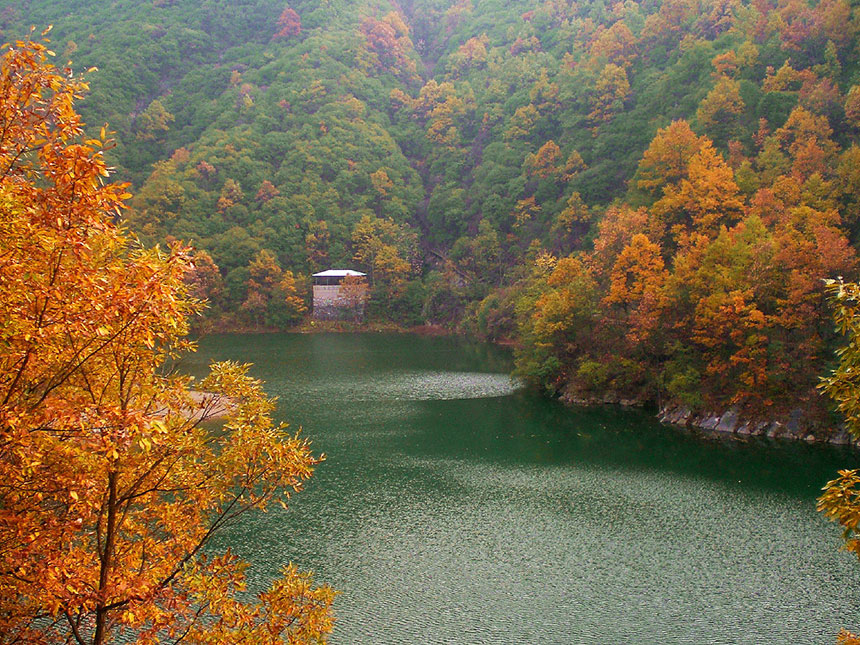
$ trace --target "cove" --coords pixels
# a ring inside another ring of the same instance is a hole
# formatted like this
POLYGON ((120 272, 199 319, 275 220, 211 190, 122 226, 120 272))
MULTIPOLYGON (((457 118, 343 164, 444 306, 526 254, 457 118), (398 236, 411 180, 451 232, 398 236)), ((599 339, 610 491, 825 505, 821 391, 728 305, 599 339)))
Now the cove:
POLYGON ((333 644, 454 643, 833 643, 839 627, 860 628, 860 562, 839 550, 839 529, 814 511, 818 489, 841 468, 858 466, 857 454, 844 447, 758 441, 742 442, 690 435, 659 423, 647 412, 608 408, 570 409, 522 388, 509 379, 510 357, 503 349, 457 339, 386 334, 217 335, 203 339, 198 353, 184 360, 182 369, 201 375, 210 360, 232 359, 256 364, 252 371, 279 400, 277 416, 302 431, 327 458, 288 509, 250 516, 221 537, 218 547, 228 546, 251 562, 249 588, 260 591, 289 560, 339 589, 333 644))

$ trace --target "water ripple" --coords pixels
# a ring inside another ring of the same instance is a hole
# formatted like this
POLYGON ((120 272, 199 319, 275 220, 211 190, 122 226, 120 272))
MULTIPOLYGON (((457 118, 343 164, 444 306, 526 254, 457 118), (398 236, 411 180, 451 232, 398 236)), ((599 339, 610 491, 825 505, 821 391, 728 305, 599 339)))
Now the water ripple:
POLYGON ((221 537, 216 552, 228 546, 253 563, 248 572, 249 590, 265 590, 283 563, 291 560, 341 591, 335 606, 337 621, 331 645, 507 644, 590 645, 597 643, 753 645, 766 642, 806 645, 833 643, 840 626, 856 630, 860 607, 860 584, 853 555, 838 551, 839 531, 814 512, 819 487, 837 468, 856 464, 857 455, 822 446, 705 441, 655 425, 647 416, 613 409, 563 409, 553 402, 528 395, 508 396, 521 385, 500 373, 510 364, 488 361, 451 339, 343 335, 335 337, 229 337, 221 340, 219 357, 255 360, 270 392, 279 396, 281 417, 306 428, 306 434, 328 458, 288 510, 246 516, 221 537))
POLYGON ((472 372, 425 371, 390 372, 368 376, 354 376, 331 379, 316 383, 307 393, 313 396, 331 400, 360 402, 365 401, 420 401, 478 399, 508 396, 524 386, 520 381, 505 374, 472 372))

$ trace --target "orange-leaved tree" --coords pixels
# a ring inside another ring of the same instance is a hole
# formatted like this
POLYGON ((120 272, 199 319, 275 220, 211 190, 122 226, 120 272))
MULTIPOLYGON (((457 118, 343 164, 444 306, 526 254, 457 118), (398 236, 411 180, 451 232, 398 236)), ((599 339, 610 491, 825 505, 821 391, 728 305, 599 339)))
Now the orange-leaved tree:
POLYGON ((213 535, 248 510, 287 500, 318 464, 306 441, 270 420, 273 405, 243 365, 215 364, 209 376, 194 387, 230 398, 230 410, 223 428, 215 433, 200 426, 214 412, 212 396, 192 397, 190 378, 171 373, 164 366, 190 345, 182 339, 187 329, 186 317, 200 309, 184 284, 192 263, 187 249, 139 249, 114 222, 128 196, 125 185, 105 182, 109 173, 101 151, 109 144, 104 130, 98 139, 82 140, 82 125, 73 103, 88 87, 69 70, 52 67, 45 44, 29 40, 6 46, 0 62, 0 374, 0 643, 103 643, 107 642, 282 643, 321 642, 332 627, 330 587, 314 587, 309 576, 290 566, 255 601, 244 594, 243 563, 231 553, 213 554, 205 548, 213 535))

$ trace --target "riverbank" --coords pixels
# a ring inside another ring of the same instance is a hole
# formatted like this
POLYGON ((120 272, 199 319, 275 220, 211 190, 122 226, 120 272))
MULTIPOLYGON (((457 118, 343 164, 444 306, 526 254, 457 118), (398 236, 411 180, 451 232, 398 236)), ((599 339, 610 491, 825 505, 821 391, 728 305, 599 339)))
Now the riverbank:
POLYGON ((415 334, 421 336, 446 336, 455 335, 454 331, 439 325, 424 325, 408 327, 390 322, 362 322, 309 320, 289 330, 295 333, 325 333, 329 332, 340 333, 384 333, 415 334))
POLYGON ((229 415, 237 409, 237 402, 223 395, 195 390, 190 390, 189 394, 193 403, 192 407, 183 410, 183 414, 194 420, 203 421, 220 419, 229 415))
POLYGON ((808 443, 829 443, 837 445, 850 445, 860 448, 860 442, 852 437, 846 428, 808 427, 803 421, 803 415, 801 409, 794 409, 786 420, 754 421, 744 418, 737 408, 731 408, 721 414, 712 412, 696 413, 682 406, 666 406, 657 415, 658 420, 662 423, 720 435, 739 438, 756 437, 797 441, 804 441, 808 443))
MULTIPOLYGON (((669 404, 659 408, 656 417, 661 423, 699 432, 740 439, 756 437, 780 440, 800 441, 808 443, 828 443, 838 445, 850 445, 860 448, 860 441, 853 438, 845 427, 837 428, 827 425, 820 420, 813 423, 805 416, 801 408, 796 408, 782 418, 755 420, 744 417, 738 407, 732 407, 722 412, 696 412, 685 406, 669 404)), ((620 397, 608 393, 601 397, 585 397, 574 392, 564 392, 559 400, 570 406, 583 406, 618 405, 624 407, 645 407, 646 403, 642 399, 620 397)))
POLYGON ((414 326, 406 326, 388 321, 317 320, 310 318, 303 319, 300 323, 287 327, 271 327, 259 325, 247 325, 239 324, 228 318, 217 321, 213 321, 211 325, 203 330, 203 335, 228 333, 249 334, 282 333, 296 333, 300 334, 317 333, 390 333, 413 334, 424 336, 447 336, 456 334, 455 330, 439 325, 429 324, 414 326))
POLYGON ((156 419, 164 418, 168 413, 177 412, 183 417, 193 422, 202 422, 221 419, 229 415, 237 409, 236 401, 223 395, 197 390, 188 390, 190 400, 189 404, 173 410, 163 407, 156 410, 152 415, 156 419))
MULTIPOLYGON (((754 420, 744 418, 735 406, 723 412, 695 412, 681 405, 668 405, 661 408, 655 416, 661 423, 695 431, 739 439, 754 437, 812 443, 829 443, 837 445, 850 445, 860 448, 860 441, 853 438, 845 428, 826 427, 818 423, 812 425, 808 424, 801 410, 797 408, 784 419, 754 420)), ((323 321, 307 318, 297 325, 286 329, 280 329, 259 327, 247 328, 232 325, 212 331, 216 333, 267 333, 280 332, 302 334, 329 333, 385 333, 412 334, 427 337, 459 335, 455 330, 439 325, 424 325, 408 327, 391 322, 332 320, 323 321)), ((624 407, 644 407, 645 403, 641 399, 620 397, 609 394, 599 397, 587 397, 569 391, 562 393, 560 400, 568 406, 585 406, 618 405, 624 407)), ((501 339, 490 343, 510 349, 514 344, 511 340, 501 339)))

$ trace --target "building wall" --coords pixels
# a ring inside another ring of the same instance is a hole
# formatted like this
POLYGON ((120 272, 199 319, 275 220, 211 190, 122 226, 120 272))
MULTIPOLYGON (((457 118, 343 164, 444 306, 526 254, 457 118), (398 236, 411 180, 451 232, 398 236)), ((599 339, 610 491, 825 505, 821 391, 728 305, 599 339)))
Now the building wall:
POLYGON ((340 285, 313 285, 313 297, 314 309, 318 305, 331 305, 336 303, 339 297, 340 285))
POLYGON ((341 295, 339 285, 313 285, 313 307, 312 318, 326 320, 347 318, 360 319, 364 317, 364 308, 366 292, 359 299, 359 304, 355 303, 356 298, 351 298, 352 302, 346 302, 341 295))

